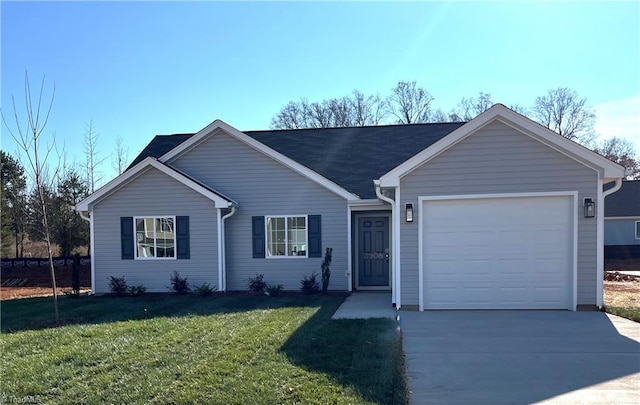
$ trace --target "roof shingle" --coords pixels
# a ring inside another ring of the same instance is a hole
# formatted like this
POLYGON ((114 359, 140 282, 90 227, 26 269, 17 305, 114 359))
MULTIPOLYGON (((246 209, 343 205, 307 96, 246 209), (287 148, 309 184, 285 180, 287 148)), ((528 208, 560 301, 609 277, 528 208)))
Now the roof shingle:
POLYGON ((605 217, 623 217, 627 216, 632 217, 640 217, 640 180, 623 180, 621 188, 616 192, 610 195, 605 198, 605 217))
MULTIPOLYGON (((375 198, 375 191, 373 181, 458 128, 465 123, 439 123, 338 128, 252 131, 244 132, 249 136, 316 172, 362 198, 375 198)), ((148 156, 160 157, 189 138, 193 134, 179 134, 164 136, 156 136, 134 161, 132 165, 148 156)))

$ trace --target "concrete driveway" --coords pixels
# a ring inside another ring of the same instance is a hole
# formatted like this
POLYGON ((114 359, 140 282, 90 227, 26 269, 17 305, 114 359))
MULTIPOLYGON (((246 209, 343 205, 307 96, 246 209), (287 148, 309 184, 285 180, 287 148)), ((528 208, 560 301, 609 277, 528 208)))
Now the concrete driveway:
POLYGON ((450 311, 422 312, 401 311, 401 325, 407 364, 411 404, 524 404, 541 402, 575 404, 640 404, 640 324, 625 319, 598 312, 541 311, 450 311))

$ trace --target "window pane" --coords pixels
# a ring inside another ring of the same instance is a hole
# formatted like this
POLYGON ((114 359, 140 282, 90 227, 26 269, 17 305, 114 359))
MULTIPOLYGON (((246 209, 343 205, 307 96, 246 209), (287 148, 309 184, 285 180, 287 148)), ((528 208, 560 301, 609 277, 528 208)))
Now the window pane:
POLYGON ((307 243, 306 222, 306 217, 287 217, 288 233, 288 239, 287 254, 290 256, 306 256, 307 243))
POLYGON ((156 257, 160 258, 169 257, 175 257, 175 246, 174 219, 162 217, 149 217, 147 218, 136 218, 136 235, 137 257, 156 257))
POLYGON ((640 239, 640 221, 637 221, 636 224, 636 239, 640 239))
POLYGON ((153 229, 153 220, 148 218, 136 218, 136 231, 137 253, 137 257, 153 257, 154 238, 153 229))
POLYGON ((276 256, 285 255, 285 218, 267 218, 267 252, 269 256, 276 256))

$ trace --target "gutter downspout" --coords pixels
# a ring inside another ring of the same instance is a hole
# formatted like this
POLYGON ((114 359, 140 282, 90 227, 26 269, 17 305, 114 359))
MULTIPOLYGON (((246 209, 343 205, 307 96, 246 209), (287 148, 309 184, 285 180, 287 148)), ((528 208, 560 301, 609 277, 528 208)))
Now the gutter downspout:
POLYGON ((615 186, 610 189, 603 192, 603 202, 605 197, 616 192, 621 188, 622 184, 622 180, 623 179, 619 178, 615 180, 615 186))
POLYGON ((89 251, 91 267, 91 290, 89 294, 92 295, 96 294, 95 287, 95 269, 94 240, 94 226, 93 217, 90 213, 90 211, 77 211, 82 219, 88 221, 90 226, 90 238, 89 251))
POLYGON ((394 219, 395 219, 396 203, 393 199, 383 195, 381 191, 380 180, 374 180, 375 189, 376 195, 379 199, 390 204, 392 210, 391 233, 393 236, 392 255, 393 253, 392 267, 393 281, 392 285, 393 289, 393 301, 396 305, 396 309, 399 310, 400 309, 399 292, 399 278, 397 274, 396 267, 396 261, 395 259, 398 254, 397 248, 397 243, 395 235, 395 227, 396 227, 394 219))
POLYGON ((597 268, 596 266, 597 274, 596 305, 601 309, 603 305, 603 290, 604 268, 604 205, 605 197, 618 191, 622 185, 622 178, 617 178, 614 185, 610 190, 603 191, 604 184, 601 179, 598 190, 597 219, 597 268))
POLYGON ((221 245, 222 263, 221 291, 226 292, 226 242, 225 244, 226 238, 225 221, 236 213, 238 207, 234 206, 231 206, 231 211, 223 216, 221 218, 221 238, 219 244, 221 245))

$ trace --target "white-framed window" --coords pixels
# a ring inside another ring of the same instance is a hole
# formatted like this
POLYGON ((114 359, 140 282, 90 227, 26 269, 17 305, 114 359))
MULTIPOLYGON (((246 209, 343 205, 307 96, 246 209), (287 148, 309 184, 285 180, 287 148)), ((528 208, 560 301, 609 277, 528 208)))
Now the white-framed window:
POLYGON ((175 216, 163 216, 161 217, 134 217, 135 237, 135 259, 176 259, 176 243, 175 220, 175 216))
POLYGON ((308 244, 307 215, 299 215, 295 216, 265 216, 266 236, 266 257, 308 257, 308 244))
POLYGON ((640 221, 636 221, 635 224, 635 239, 640 239, 640 221))

